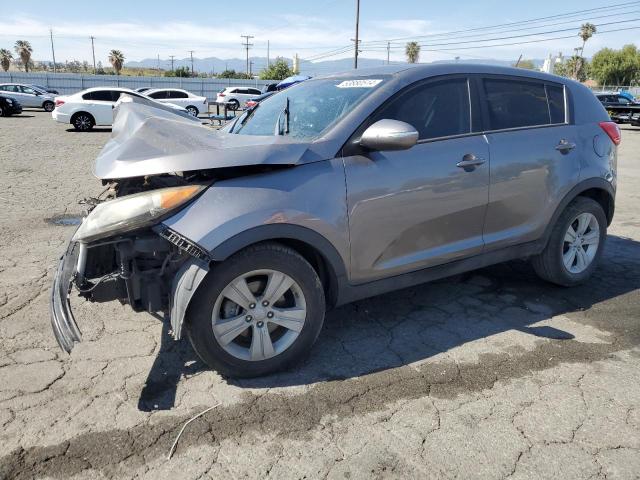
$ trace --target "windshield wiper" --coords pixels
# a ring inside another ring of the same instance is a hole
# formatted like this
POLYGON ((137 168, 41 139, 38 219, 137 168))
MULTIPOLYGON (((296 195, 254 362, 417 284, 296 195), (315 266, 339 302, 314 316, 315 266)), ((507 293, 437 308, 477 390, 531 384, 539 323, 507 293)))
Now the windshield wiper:
POLYGON ((285 107, 281 113, 278 116, 275 128, 275 135, 289 135, 289 125, 290 113, 289 109, 290 101, 287 95, 285 107), (283 114, 285 118, 285 125, 284 132, 280 127, 280 120, 283 114))

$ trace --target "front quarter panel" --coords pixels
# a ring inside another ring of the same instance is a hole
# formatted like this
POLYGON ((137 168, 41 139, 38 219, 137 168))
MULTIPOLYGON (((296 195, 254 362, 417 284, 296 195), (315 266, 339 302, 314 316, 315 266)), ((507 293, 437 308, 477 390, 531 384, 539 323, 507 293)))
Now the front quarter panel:
POLYGON ((179 213, 162 222, 168 227, 211 252, 226 241, 246 231, 267 225, 293 225, 306 228, 324 237, 336 250, 344 266, 348 270, 349 249, 344 168, 340 158, 292 167, 277 169, 267 173, 254 174, 216 182, 193 203, 179 213))

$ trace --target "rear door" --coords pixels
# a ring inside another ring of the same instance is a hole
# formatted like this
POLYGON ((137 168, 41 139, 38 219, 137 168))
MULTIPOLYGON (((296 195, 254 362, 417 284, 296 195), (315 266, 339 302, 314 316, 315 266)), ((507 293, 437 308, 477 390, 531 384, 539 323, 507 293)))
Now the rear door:
POLYGON ((24 107, 32 107, 30 100, 27 95, 23 94, 21 89, 19 85, 9 84, 2 87, 3 89, 9 97, 14 99, 20 103, 24 107))
POLYGON ((539 239, 559 202, 578 180, 580 167, 579 160, 580 141, 577 137, 575 128, 571 123, 564 85, 519 77, 485 76, 478 79, 482 101, 485 129, 491 156, 489 200, 484 231, 485 251, 539 239))
POLYGON ((88 112, 93 116, 96 122, 96 125, 111 125, 113 121, 113 107, 115 103, 114 98, 114 93, 117 93, 119 98, 119 92, 114 92, 110 90, 98 90, 85 94, 82 98, 88 102, 87 108, 88 112))
POLYGON ((169 90, 168 93, 168 98, 167 102, 183 107, 190 103, 188 95, 184 92, 175 90, 169 90))
POLYGON ((489 153, 487 143, 480 131, 479 112, 472 93, 473 85, 466 76, 448 76, 417 83, 396 94, 355 133, 353 139, 358 138, 369 125, 381 119, 401 120, 414 126, 419 133, 419 141, 413 148, 401 151, 371 152, 346 150, 344 160, 346 175, 351 246, 352 280, 359 283, 417 270, 481 253, 483 248, 482 230, 488 197, 489 171, 489 153), (477 165, 466 168, 460 161, 475 159, 477 165))

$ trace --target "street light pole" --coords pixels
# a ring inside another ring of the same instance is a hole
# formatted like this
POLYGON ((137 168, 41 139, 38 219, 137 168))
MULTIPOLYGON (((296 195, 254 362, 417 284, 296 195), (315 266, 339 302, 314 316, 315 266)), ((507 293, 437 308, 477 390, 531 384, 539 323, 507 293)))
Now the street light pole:
POLYGON ((54 73, 57 73, 57 70, 55 57, 55 53, 53 40, 52 29, 50 29, 51 48, 52 49, 53 63, 54 73))
POLYGON ((91 36, 92 50, 93 62, 94 76, 96 73, 96 69, 95 54, 94 41, 95 37, 91 36))

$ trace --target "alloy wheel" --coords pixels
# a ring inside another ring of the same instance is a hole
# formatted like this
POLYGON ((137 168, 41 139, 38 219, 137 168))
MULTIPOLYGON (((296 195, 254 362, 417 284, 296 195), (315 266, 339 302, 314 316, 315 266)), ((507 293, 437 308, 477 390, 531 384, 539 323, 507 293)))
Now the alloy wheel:
POLYGON ((80 115, 75 118, 74 124, 78 130, 87 130, 91 128, 91 120, 88 116, 84 115, 80 115))
POLYGON ((189 113, 191 115, 195 117, 197 117, 198 113, 197 109, 193 107, 187 107, 187 109, 186 109, 189 113))
POLYGON ((577 274, 581 273, 587 269, 595 257, 599 246, 600 236, 600 229, 596 217, 590 213, 581 213, 570 223, 565 234, 562 247, 563 264, 570 273, 577 274))
POLYGON ((222 348, 231 355, 242 360, 259 361, 273 357, 283 352, 295 342, 303 328, 307 314, 306 301, 301 288, 294 279, 284 273, 269 269, 248 272, 237 277, 226 286, 216 300, 212 315, 212 325, 214 336, 222 348))

